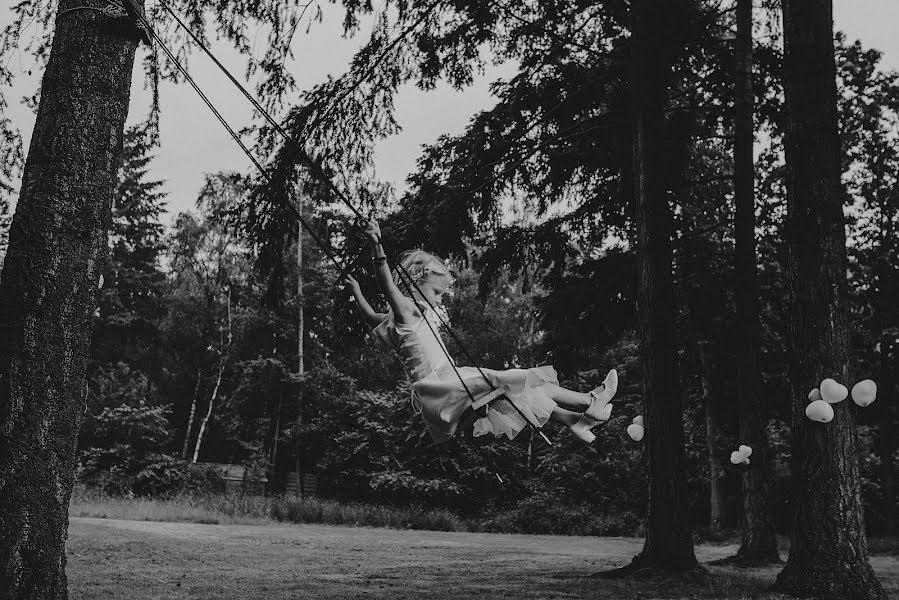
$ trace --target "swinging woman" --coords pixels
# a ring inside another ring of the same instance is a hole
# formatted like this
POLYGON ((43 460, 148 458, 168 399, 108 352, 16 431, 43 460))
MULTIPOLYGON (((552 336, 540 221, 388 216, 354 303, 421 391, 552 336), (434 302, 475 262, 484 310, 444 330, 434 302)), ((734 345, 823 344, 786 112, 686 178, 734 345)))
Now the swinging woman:
POLYGON ((438 442, 448 441, 456 431, 463 414, 476 398, 496 388, 508 390, 503 399, 494 402, 483 417, 474 422, 473 434, 515 437, 527 424, 540 428, 550 419, 567 425, 575 436, 589 444, 595 439, 592 428, 608 420, 612 407, 610 402, 617 389, 617 372, 611 369, 600 387, 584 394, 559 387, 555 370, 550 365, 526 369, 495 370, 454 365, 438 331, 439 321, 433 313, 454 280, 440 258, 420 250, 407 253, 401 259, 401 267, 393 276, 380 241, 381 235, 378 223, 372 220, 365 229, 371 242, 376 279, 389 304, 389 313, 377 313, 364 297, 356 280, 351 277, 346 278, 362 314, 375 328, 374 333, 399 354, 412 381, 413 399, 433 439, 438 442), (402 285, 409 295, 404 295, 397 285, 402 285))

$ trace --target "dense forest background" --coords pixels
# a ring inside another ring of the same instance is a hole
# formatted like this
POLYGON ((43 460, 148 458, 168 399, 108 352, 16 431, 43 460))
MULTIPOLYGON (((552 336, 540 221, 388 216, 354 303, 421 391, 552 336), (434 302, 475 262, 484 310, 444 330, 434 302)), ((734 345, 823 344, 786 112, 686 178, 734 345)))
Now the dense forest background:
MULTIPOLYGON (((636 276, 624 15, 570 4, 513 27, 507 14, 501 32, 489 37, 498 14, 471 14, 464 33, 423 36, 413 53, 387 57, 373 73, 361 59, 345 81, 367 72, 372 90, 410 78, 425 86, 441 75, 464 85, 473 67, 469 45, 489 39, 497 54, 520 62, 520 74, 494 85, 498 105, 473 117, 465 131, 424 148, 407 193, 398 199, 366 176, 366 144, 395 127, 388 104, 354 104, 355 87, 334 104, 342 79, 311 91, 290 115, 295 132, 315 124, 317 153, 345 167, 359 203, 379 215, 392 248, 423 247, 447 257, 459 277, 447 308, 451 323, 479 365, 494 368, 553 364, 566 387, 595 387, 610 367, 618 369, 621 383, 612 417, 592 446, 583 446, 562 429, 549 430, 552 447, 527 430, 515 441, 460 438, 435 446, 410 408, 408 383, 399 362, 372 337, 355 311, 338 273, 285 210, 269 209, 286 189, 302 202, 307 220, 351 263, 369 297, 378 297, 354 222, 328 193, 288 167, 281 188, 243 173, 209 173, 192 212, 179 214, 170 228, 161 224, 167 198, 150 175, 155 141, 151 127, 129 129, 114 205, 110 247, 88 367, 87 401, 78 446, 78 481, 116 495, 162 495, 214 485, 196 463, 240 463, 272 493, 283 493, 290 473, 316 474, 320 496, 367 503, 442 507, 483 522, 486 530, 616 535, 640 533, 647 501, 644 449, 624 432, 642 406, 635 306, 636 276), (298 374, 301 311, 304 370, 298 374)), ((713 532, 741 525, 741 469, 727 461, 739 438, 735 357, 741 343, 735 316, 733 156, 733 24, 729 13, 704 11, 687 25, 685 52, 676 57, 665 133, 677 159, 671 166, 677 332, 691 515, 699 531, 713 532)), ((896 377, 899 361, 898 145, 899 74, 880 69, 878 52, 838 35, 836 45, 851 297, 852 374, 879 382, 879 401, 859 414, 859 454, 866 525, 871 533, 896 533, 896 377)), ((778 26, 766 11, 759 11, 754 62, 757 225, 763 419, 770 447, 774 520, 779 531, 789 530, 789 432, 791 397, 788 383, 783 113, 778 26)), ((264 128, 258 136, 282 167, 291 159, 264 128)), ((0 261, 9 212, 0 202, 0 261)), ((380 47, 374 43, 359 54, 369 60, 380 47)))

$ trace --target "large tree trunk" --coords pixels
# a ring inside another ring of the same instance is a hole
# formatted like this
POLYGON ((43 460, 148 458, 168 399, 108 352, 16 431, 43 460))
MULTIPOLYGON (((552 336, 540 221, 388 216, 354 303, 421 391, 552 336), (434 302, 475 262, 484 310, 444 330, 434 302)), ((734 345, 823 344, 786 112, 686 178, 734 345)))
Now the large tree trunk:
MULTIPOLYGON (((893 218, 896 210, 892 205, 896 195, 878 190, 876 196, 880 217, 879 247, 877 251, 876 282, 876 295, 872 317, 873 338, 880 341, 880 359, 878 383, 878 445, 881 485, 884 491, 884 534, 893 537, 897 535, 896 495, 894 469, 892 455, 896 446, 896 432, 894 417, 894 399, 896 351, 895 306, 899 287, 895 277, 891 275, 896 235, 896 229, 893 218)), ((884 173, 877 173, 878 180, 882 179, 884 173)))
POLYGON ((646 0, 636 0, 631 4, 632 26, 633 160, 635 180, 635 216, 637 233, 638 277, 638 316, 641 339, 642 374, 645 415, 649 495, 647 534, 643 550, 631 563, 631 569, 648 567, 669 570, 691 569, 697 566, 693 547, 687 496, 681 395, 675 339, 672 258, 672 213, 667 194, 668 169, 666 163, 664 114, 670 71, 669 61, 674 49, 670 43, 672 19, 683 6, 683 2, 657 3, 646 0))
POLYGON ((828 376, 851 386, 848 351, 846 254, 841 185, 840 147, 837 128, 836 92, 831 0, 783 0, 785 44, 784 75, 787 115, 786 150, 787 168, 787 233, 789 253, 791 307, 790 344, 793 407, 791 456, 793 524, 789 558, 775 585, 777 590, 799 596, 826 599, 886 599, 886 595, 869 564, 860 494, 856 441, 855 406, 850 399, 834 405, 835 419, 826 424, 811 421, 804 415, 808 392, 828 376))
POLYGON ((752 0, 738 0, 736 15, 737 34, 735 44, 734 190, 735 202, 735 286, 737 331, 740 342, 737 346, 737 390, 740 442, 753 448, 751 462, 742 474, 743 510, 742 543, 736 557, 741 564, 761 564, 780 561, 771 509, 769 489, 770 470, 760 385, 759 349, 760 344, 759 294, 755 232, 754 175, 753 147, 754 141, 752 71, 752 0))
MULTIPOLYGON (((69 501, 73 484, 76 441, 85 400, 85 369, 97 304, 99 279, 107 254, 107 231, 111 223, 111 209, 123 139, 137 38, 97 11, 80 10, 59 17, 42 85, 40 102, 0 284, 0 540, 0 598, 66 598, 65 553, 69 501)), ((84 3, 77 0, 61 0, 59 12, 84 3)))

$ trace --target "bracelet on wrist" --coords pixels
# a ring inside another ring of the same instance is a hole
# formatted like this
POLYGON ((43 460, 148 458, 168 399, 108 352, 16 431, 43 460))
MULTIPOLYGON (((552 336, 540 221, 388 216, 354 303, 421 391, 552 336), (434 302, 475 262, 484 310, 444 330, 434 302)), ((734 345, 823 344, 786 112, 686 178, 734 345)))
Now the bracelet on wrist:
POLYGON ((378 265, 382 263, 386 263, 388 257, 384 256, 380 256, 378 257, 373 257, 372 260, 376 265, 378 265))

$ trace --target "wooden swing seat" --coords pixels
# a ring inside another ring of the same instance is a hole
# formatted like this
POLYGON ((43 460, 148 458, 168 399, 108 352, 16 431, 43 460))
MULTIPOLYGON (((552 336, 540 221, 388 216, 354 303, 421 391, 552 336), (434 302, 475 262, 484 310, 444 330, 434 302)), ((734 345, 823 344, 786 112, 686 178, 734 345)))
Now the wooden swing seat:
POLYGON ((511 390, 507 384, 480 395, 476 397, 474 401, 464 412, 460 420, 458 430, 468 435, 472 432, 474 423, 479 419, 487 416, 487 411, 492 404, 507 394, 511 390))

